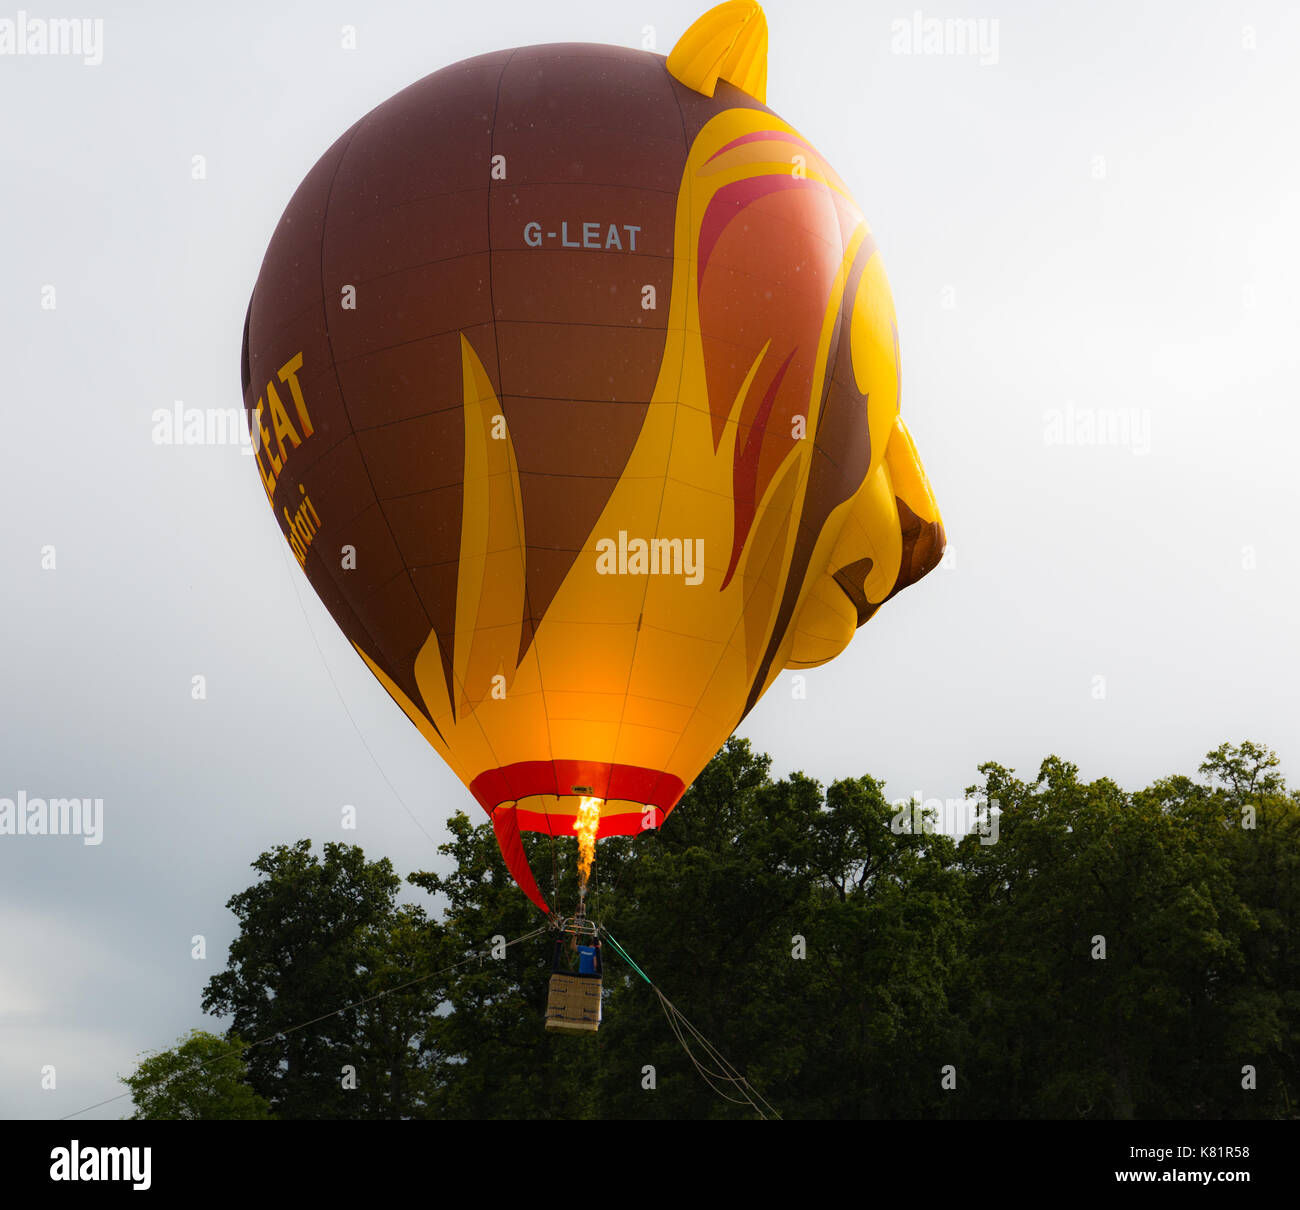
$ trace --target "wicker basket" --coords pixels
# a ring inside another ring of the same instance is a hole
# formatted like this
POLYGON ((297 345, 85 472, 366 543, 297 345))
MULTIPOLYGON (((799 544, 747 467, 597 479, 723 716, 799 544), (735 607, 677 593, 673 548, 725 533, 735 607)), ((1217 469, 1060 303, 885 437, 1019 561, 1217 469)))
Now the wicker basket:
POLYGON ((545 1027, 549 1031, 571 1033, 590 1033, 598 1030, 601 1018, 601 1003, 602 981, 600 976, 582 976, 555 972, 550 979, 545 1027))

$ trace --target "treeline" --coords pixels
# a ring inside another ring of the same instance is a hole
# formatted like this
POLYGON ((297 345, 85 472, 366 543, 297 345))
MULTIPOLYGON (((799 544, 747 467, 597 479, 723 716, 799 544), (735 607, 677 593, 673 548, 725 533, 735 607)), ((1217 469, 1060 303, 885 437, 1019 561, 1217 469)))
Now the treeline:
MULTIPOLYGON (((1252 743, 1220 746, 1200 767, 1200 780, 1176 775, 1133 793, 1106 779, 1081 783, 1074 765, 1049 757, 1031 782, 991 763, 970 793, 995 806, 996 830, 956 841, 907 822, 870 776, 822 786, 803 775, 773 781, 767 759, 733 739, 697 780, 661 832, 601 841, 590 913, 785 1119, 1294 1118, 1300 1079, 1300 793, 1286 791, 1273 754, 1252 743)), ((225 1039, 197 1033, 179 1049, 152 1058, 129 1080, 140 1117, 717 1119, 753 1114, 714 1093, 680 1045, 651 987, 606 944, 604 1024, 594 1037, 553 1036, 543 1029, 551 943, 546 935, 502 947, 544 923, 504 870, 490 827, 458 814, 450 821, 453 874, 413 874, 432 910, 396 902, 400 884, 388 861, 368 862, 357 847, 327 844, 320 859, 306 840, 260 856, 257 882, 228 903, 242 925, 225 970, 208 983, 201 1007, 232 1022, 225 1039), (348 1003, 356 1007, 294 1029, 348 1003), (240 1038, 260 1044, 232 1055, 240 1038)), ((534 871, 562 909, 576 901, 573 840, 526 837, 534 871)))

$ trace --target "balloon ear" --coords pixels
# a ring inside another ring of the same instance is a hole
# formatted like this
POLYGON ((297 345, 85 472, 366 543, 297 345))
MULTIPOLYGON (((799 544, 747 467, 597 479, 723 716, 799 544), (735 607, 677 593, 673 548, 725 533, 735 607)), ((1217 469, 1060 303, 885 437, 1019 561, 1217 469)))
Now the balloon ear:
POLYGON ((766 105, 768 31, 765 16, 760 6, 750 0, 729 0, 705 13, 692 24, 675 45, 667 60, 667 70, 678 81, 708 97, 713 97, 718 79, 723 79, 766 105))

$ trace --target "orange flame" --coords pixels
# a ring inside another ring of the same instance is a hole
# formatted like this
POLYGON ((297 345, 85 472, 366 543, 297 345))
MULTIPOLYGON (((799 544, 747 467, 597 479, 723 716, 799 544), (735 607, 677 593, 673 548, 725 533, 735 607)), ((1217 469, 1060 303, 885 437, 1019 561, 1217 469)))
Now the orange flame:
POLYGON ((600 811, 603 799, 587 796, 582 798, 574 825, 574 831, 578 833, 579 853, 580 885, 585 890, 595 855, 596 834, 599 826, 600 811))

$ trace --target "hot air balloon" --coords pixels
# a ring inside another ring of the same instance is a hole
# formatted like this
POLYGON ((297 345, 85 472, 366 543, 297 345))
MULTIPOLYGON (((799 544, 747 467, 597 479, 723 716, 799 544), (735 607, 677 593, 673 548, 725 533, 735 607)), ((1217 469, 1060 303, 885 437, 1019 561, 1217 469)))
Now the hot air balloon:
POLYGON ((349 128, 306 175, 275 230, 253 291, 243 333, 242 387, 263 490, 299 566, 363 661, 492 819, 504 858, 523 891, 549 913, 523 853, 521 830, 580 837, 587 863, 597 837, 655 828, 780 672, 830 661, 884 602, 937 565, 945 542, 939 510, 900 412, 899 346, 892 297, 873 235, 848 189, 814 145, 766 106, 767 24, 757 3, 731 0, 700 17, 668 56, 602 45, 566 44, 508 49, 449 66, 406 88, 349 128))

